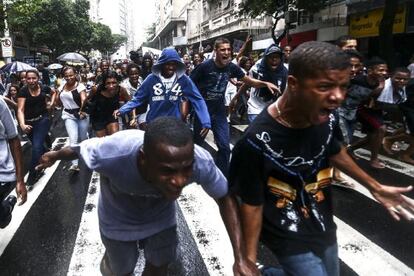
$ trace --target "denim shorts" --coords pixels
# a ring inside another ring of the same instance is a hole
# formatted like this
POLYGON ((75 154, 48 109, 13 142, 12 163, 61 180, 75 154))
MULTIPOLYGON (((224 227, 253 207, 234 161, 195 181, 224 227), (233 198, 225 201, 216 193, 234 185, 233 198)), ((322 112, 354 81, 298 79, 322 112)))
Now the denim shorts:
POLYGON ((125 275, 133 272, 139 256, 138 247, 143 249, 146 261, 155 266, 159 267, 170 263, 176 260, 177 253, 176 252, 178 243, 178 239, 176 229, 176 225, 144 239, 137 241, 119 241, 110 239, 106 237, 101 233, 101 237, 102 241, 105 246, 108 257, 111 270, 117 275, 125 275))

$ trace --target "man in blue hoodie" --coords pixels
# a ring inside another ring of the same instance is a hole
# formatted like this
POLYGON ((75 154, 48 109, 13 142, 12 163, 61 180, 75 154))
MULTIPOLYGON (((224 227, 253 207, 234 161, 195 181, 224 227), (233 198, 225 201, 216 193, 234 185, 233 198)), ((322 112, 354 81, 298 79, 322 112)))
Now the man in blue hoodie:
MULTIPOLYGON (((264 51, 264 57, 253 66, 249 72, 249 76, 259 80, 271 82, 279 88, 282 93, 285 90, 288 73, 288 71, 283 62, 283 50, 274 44, 272 44, 264 51)), ((249 122, 252 122, 262 110, 275 100, 275 96, 270 91, 265 88, 260 88, 251 90, 247 104, 248 106, 248 116, 249 122)), ((237 101, 241 95, 247 91, 248 85, 244 84, 237 93, 230 103, 230 109, 232 110, 236 105, 237 101)))
MULTIPOLYGON (((230 78, 236 78, 242 81, 248 85, 257 88, 264 88, 268 89, 270 93, 275 94, 280 93, 280 90, 272 83, 254 79, 246 75, 239 66, 231 62, 232 57, 230 41, 224 38, 220 38, 216 40, 214 45, 215 55, 214 59, 208 59, 193 70, 190 77, 198 87, 206 101, 212 124, 212 129, 218 150, 217 154, 216 163, 222 172, 227 176, 230 154, 230 135, 228 121, 227 123, 226 109, 224 101, 225 91, 230 78)), ((200 121, 195 118, 194 127, 195 143, 201 144, 204 138, 197 134, 201 128, 200 121)))
POLYGON ((133 98, 119 109, 114 112, 114 116, 121 116, 128 113, 138 107, 145 107, 149 104, 149 110, 146 119, 148 123, 160 116, 170 116, 178 118, 182 118, 180 110, 181 105, 184 98, 189 100, 193 107, 200 122, 202 127, 198 133, 204 138, 211 127, 210 119, 206 104, 199 91, 190 78, 185 75, 185 65, 174 48, 165 48, 162 53, 158 61, 152 68, 152 72, 144 81, 141 86, 135 94, 133 98))

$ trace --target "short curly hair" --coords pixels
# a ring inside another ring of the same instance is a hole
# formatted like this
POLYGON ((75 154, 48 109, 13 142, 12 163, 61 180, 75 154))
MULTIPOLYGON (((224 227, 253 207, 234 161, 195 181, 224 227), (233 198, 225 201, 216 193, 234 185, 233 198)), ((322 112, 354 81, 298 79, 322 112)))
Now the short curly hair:
POLYGON ((313 41, 309 41, 298 46, 291 54, 289 58, 289 75, 292 75, 298 79, 305 79, 317 77, 321 72, 329 70, 344 70, 350 67, 350 62, 347 54, 334 45, 325 42, 313 41))

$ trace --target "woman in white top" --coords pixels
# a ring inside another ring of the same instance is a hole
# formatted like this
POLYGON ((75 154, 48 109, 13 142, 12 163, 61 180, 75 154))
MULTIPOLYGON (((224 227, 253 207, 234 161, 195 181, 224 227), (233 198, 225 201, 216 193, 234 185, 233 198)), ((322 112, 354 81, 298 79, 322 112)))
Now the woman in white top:
MULTIPOLYGON (((69 136, 70 144, 71 146, 75 145, 88 138, 89 115, 83 111, 86 103, 86 87, 77 80, 75 69, 72 67, 65 67, 62 72, 66 83, 59 88, 59 98, 63 106, 62 119, 64 120, 66 129, 69 136)), ((72 165, 68 170, 79 171, 78 160, 73 160, 72 165)))

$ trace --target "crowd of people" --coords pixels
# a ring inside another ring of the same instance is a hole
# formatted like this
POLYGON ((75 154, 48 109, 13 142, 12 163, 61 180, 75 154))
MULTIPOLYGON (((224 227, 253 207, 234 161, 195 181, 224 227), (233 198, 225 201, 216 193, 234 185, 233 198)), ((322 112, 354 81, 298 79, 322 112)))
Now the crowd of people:
POLYGON ((82 159, 87 167, 101 173, 101 195, 98 211, 101 236, 106 252, 100 266, 103 275, 128 275, 133 272, 137 258, 137 241, 144 250, 146 265, 143 275, 167 275, 168 264, 176 260, 177 238, 174 202, 186 185, 196 182, 217 202, 233 247, 235 275, 256 275, 260 273, 256 265, 259 239, 277 256, 280 266, 267 269, 265 275, 340 275, 330 183, 352 188, 341 176, 342 171, 369 189, 376 200, 396 219, 414 220, 414 201, 404 195, 413 187, 394 187, 383 185, 371 177, 355 163, 353 151, 367 142, 371 152, 370 167, 382 170, 386 165, 378 158, 381 147, 389 154, 394 154, 393 143, 404 140, 410 145, 398 158, 414 165, 414 83, 409 68, 399 67, 389 72, 387 63, 378 56, 365 60, 357 50, 357 41, 351 37, 341 37, 335 45, 323 42, 306 42, 294 49, 271 44, 256 61, 245 51, 251 40, 249 36, 237 55, 233 54, 230 41, 222 37, 215 41, 213 54, 206 59, 202 53, 180 55, 174 48, 165 48, 156 61, 149 53, 129 64, 115 64, 103 59, 97 68, 65 66, 54 80, 45 81, 44 69, 19 72, 17 80, 7 86, 5 95, 0 99, 0 151, 6 153, 5 166, 0 165, 0 183, 8 183, 7 192, 14 184, 23 203, 27 195, 23 179, 22 158, 17 129, 31 141, 32 157, 26 184, 31 189, 44 170, 58 160, 72 160, 71 171, 79 171, 78 159, 82 159), (64 123, 71 145, 57 151, 49 151, 48 140, 51 113, 57 113, 56 108, 64 123), (249 127, 231 151, 229 123, 233 118, 247 116, 249 127), (218 149, 215 159, 201 146, 210 130, 218 149), (390 135, 386 133, 385 118, 403 122, 403 126, 390 135), (355 141, 353 133, 359 124, 367 134, 366 138, 355 141))

